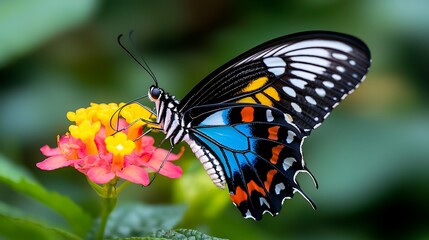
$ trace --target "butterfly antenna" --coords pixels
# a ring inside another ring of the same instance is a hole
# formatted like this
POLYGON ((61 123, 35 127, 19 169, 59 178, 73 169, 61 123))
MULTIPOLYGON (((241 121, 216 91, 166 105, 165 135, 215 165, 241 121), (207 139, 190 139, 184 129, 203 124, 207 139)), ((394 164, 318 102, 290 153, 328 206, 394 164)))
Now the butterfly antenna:
POLYGON ((112 115, 110 119, 110 127, 116 131, 117 132, 124 130, 125 129, 119 129, 119 119, 121 115, 121 110, 122 112, 123 108, 133 103, 135 103, 139 104, 144 108, 151 113, 151 116, 156 114, 152 111, 152 110, 145 106, 140 104, 138 101, 143 99, 147 97, 147 95, 146 95, 139 97, 132 100, 126 103, 122 106, 117 109, 112 115), (116 123, 116 127, 114 126, 113 125, 113 119, 114 119, 117 114, 116 120, 117 119, 116 123))
MULTIPOLYGON (((127 52, 127 54, 131 56, 149 75, 153 80, 156 86, 158 86, 158 82, 156 77, 152 70, 151 70, 149 66, 146 62, 142 57, 140 57, 141 61, 138 60, 131 52, 131 51, 126 48, 123 44, 121 39, 122 39, 123 34, 120 34, 117 39, 118 44, 120 45, 123 50, 127 52)), ((129 36, 130 41, 133 49, 136 49, 134 42, 132 39, 132 37, 133 31, 130 31, 129 36)))

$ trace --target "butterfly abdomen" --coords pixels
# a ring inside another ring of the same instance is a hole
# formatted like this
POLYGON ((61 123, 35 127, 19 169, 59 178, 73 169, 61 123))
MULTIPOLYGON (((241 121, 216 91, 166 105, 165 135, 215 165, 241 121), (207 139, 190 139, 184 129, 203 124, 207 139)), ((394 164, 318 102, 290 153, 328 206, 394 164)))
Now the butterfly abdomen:
POLYGON ((218 187, 222 189, 224 189, 226 184, 225 180, 225 176, 221 166, 219 162, 204 146, 189 138, 188 139, 189 135, 184 139, 185 143, 186 141, 195 155, 200 161, 207 173, 210 177, 214 184, 218 187))

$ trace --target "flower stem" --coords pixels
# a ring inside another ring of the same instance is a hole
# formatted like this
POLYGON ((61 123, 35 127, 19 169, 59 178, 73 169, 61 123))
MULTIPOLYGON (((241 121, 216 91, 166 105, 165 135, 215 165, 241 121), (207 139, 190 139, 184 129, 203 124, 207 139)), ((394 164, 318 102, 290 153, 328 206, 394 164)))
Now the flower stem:
POLYGON ((110 214, 115 207, 116 205, 117 199, 114 185, 110 184, 106 184, 105 187, 107 188, 106 190, 106 194, 102 199, 102 203, 101 220, 99 228, 95 239, 98 240, 103 240, 104 238, 105 226, 106 228, 107 221, 110 214))

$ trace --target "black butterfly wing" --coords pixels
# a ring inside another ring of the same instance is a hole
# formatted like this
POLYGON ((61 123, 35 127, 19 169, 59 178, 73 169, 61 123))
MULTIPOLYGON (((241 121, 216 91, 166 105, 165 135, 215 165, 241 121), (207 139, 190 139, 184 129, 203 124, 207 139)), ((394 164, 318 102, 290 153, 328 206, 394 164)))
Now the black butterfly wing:
MULTIPOLYGON (((232 60, 205 78, 180 102, 177 110, 183 114, 183 125, 188 127, 191 138, 219 161, 224 175, 218 181, 224 177, 229 189, 232 200, 245 217, 262 218, 263 213, 268 212, 274 215, 280 211, 283 201, 298 192, 311 202, 301 191, 295 177, 300 171, 308 172, 302 157, 301 146, 304 138, 325 119, 333 108, 362 82, 370 65, 370 52, 364 43, 354 37, 342 34, 329 32, 304 32, 283 37, 264 43, 232 60)), ((220 171, 216 168, 209 171, 220 171)))
POLYGON ((240 55, 218 69, 201 81, 180 103, 179 110, 183 112, 193 107, 201 105, 237 102, 241 103, 260 104, 277 108, 288 115, 290 121, 297 125, 300 129, 308 134, 324 120, 335 106, 358 86, 364 79, 370 65, 370 53, 368 48, 361 40, 348 35, 331 32, 316 31, 299 33, 278 38, 262 44, 240 55))

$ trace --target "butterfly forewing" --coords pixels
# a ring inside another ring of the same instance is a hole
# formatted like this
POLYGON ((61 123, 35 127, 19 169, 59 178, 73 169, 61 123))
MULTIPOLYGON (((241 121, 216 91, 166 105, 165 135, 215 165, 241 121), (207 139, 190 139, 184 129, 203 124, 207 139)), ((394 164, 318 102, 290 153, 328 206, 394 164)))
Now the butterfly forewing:
POLYGON ((309 132, 321 123, 335 106, 359 85, 368 70, 370 63, 370 55, 367 46, 356 38, 342 34, 325 32, 308 32, 279 38, 263 44, 241 55, 217 70, 202 81, 182 101, 178 109, 185 110, 199 105, 234 102, 260 104, 275 107, 288 114, 290 119, 294 123, 302 130, 309 132))

